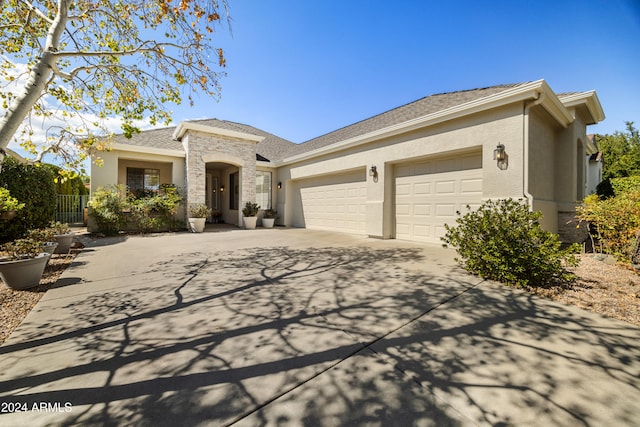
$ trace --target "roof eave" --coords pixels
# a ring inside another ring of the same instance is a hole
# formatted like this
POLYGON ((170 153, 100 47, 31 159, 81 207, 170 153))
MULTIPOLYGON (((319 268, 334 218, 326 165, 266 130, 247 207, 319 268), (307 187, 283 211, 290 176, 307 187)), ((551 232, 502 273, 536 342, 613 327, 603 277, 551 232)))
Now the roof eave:
POLYGON ((603 109, 596 92, 592 90, 592 91, 570 94, 561 96, 560 99, 564 106, 568 108, 576 107, 581 105, 584 106, 591 116, 591 120, 586 124, 590 125, 597 124, 605 119, 605 115, 603 109))
POLYGON ((547 93, 542 105, 563 127, 567 127, 574 119, 570 112, 563 105, 544 79, 523 84, 492 95, 452 107, 378 130, 344 140, 334 144, 284 159, 277 164, 281 166, 294 163, 321 155, 329 154, 334 152, 368 143, 377 140, 409 132, 476 113, 531 99, 538 99, 541 93, 547 93))
POLYGON ((252 134, 225 129, 217 127, 214 127, 192 122, 181 122, 176 128, 173 134, 173 139, 179 141, 180 141, 188 131, 193 131, 222 136, 222 137, 258 143, 265 139, 265 137, 252 134))
POLYGON ((144 146, 132 145, 120 143, 112 143, 109 148, 111 152, 114 150, 150 154, 163 155, 167 156, 178 157, 185 157, 186 155, 183 150, 165 149, 156 147, 152 147, 147 145, 144 146))

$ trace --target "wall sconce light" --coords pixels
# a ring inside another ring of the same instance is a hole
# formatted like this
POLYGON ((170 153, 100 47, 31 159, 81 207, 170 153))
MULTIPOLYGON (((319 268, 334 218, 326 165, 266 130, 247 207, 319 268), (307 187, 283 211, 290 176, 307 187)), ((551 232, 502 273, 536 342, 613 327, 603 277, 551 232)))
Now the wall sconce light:
POLYGON ((507 168, 508 164, 508 155, 506 154, 505 147, 503 144, 499 143, 493 152, 493 158, 497 161, 497 165, 499 169, 504 170, 507 168))
POLYGON ((372 165, 369 171, 369 175, 372 177, 376 178, 378 174, 377 171, 377 167, 374 165, 372 165))
POLYGON ((224 186, 223 184, 220 188, 220 192, 224 192, 224 186))
POLYGON ((277 187, 277 189, 282 189, 282 183, 280 182, 278 182, 277 187))

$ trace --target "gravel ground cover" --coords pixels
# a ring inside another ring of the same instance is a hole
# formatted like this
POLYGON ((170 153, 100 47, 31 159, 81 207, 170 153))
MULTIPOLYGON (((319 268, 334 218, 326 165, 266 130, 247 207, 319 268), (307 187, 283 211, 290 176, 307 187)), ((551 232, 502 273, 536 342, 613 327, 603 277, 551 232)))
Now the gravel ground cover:
POLYGON ((13 290, 7 287, 4 283, 0 283, 0 320, 2 327, 0 330, 0 344, 5 341, 42 297, 46 291, 54 287, 58 278, 63 272, 74 260, 80 250, 72 249, 69 254, 63 255, 53 255, 48 264, 39 285, 35 287, 26 290, 18 291, 13 290))
MULTIPOLYGON (((570 270, 579 277, 575 282, 559 284, 545 288, 534 288, 526 289, 531 293, 621 320, 640 326, 640 275, 631 268, 618 264, 607 264, 594 254, 582 254, 580 265, 570 270)), ((57 279, 68 266, 72 263, 80 249, 73 249, 68 255, 53 255, 39 286, 23 291, 10 290, 5 284, 0 284, 0 320, 2 327, 0 331, 0 344, 4 342, 18 326, 47 290, 56 286, 57 279)))
POLYGON ((529 292, 564 303, 569 304, 610 317, 616 318, 640 326, 640 275, 630 266, 618 264, 610 264, 601 260, 602 257, 596 254, 582 254, 580 264, 576 267, 568 269, 578 277, 573 283, 564 283, 546 288, 534 288, 528 289, 529 292))

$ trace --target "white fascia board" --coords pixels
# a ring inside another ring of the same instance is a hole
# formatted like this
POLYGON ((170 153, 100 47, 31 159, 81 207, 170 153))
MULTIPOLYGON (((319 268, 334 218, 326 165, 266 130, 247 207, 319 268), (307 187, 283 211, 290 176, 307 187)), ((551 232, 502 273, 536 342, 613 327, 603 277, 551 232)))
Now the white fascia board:
POLYGON ((591 116, 592 120, 591 124, 595 124, 604 120, 605 116, 602 106, 595 91, 592 91, 570 94, 559 98, 562 103, 568 108, 584 105, 591 116))
POLYGON ((549 86, 543 79, 511 88, 493 95, 472 101, 437 112, 355 137, 324 147, 284 159, 277 166, 283 166, 321 155, 329 154, 347 148, 356 147, 374 141, 434 125, 476 113, 529 99, 538 99, 541 93, 546 93, 545 99, 542 104, 557 121, 564 127, 568 126, 573 120, 572 115, 563 105, 549 86))
POLYGON ((256 164, 256 166, 258 166, 266 168, 274 169, 277 167, 274 163, 265 161, 258 161, 257 159, 256 164))
POLYGON ((126 144, 118 143, 114 143, 109 146, 109 151, 124 151, 140 153, 161 155, 186 158, 186 153, 182 150, 165 149, 153 147, 145 146, 130 145, 126 144))
POLYGON ((566 128, 574 121, 574 117, 565 105, 561 101, 558 97, 544 80, 542 80, 542 92, 546 94, 541 104, 547 111, 562 127, 566 128))
POLYGON ((191 122, 181 122, 177 127, 173 135, 173 139, 179 141, 184 136, 186 132, 190 130, 209 134, 218 135, 223 137, 258 143, 265 139, 265 137, 252 134, 219 128, 191 122))
POLYGON ((596 145, 588 136, 585 142, 585 150, 587 155, 591 155, 597 153, 598 149, 596 145))

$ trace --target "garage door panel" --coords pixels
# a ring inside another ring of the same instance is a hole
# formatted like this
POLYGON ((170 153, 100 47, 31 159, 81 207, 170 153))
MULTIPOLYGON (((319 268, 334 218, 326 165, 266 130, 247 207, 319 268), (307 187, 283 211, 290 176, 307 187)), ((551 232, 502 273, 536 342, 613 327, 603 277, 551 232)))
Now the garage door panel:
POLYGON ((430 216, 432 211, 432 210, 431 204, 414 204, 413 214, 417 216, 430 216))
POLYGON ((437 203, 435 207, 435 216, 438 217, 450 217, 455 215, 456 211, 456 204, 451 204, 437 203))
POLYGON ((361 234, 365 234, 366 206, 366 172, 363 168, 361 171, 297 181, 302 207, 302 214, 304 221, 304 226, 308 228, 341 231, 361 234))
POLYGON ((461 193, 478 193, 482 193, 482 178, 476 178, 474 179, 463 179, 460 181, 461 187, 461 193))
POLYGON ((456 191, 456 181, 452 180, 449 180, 445 181, 437 181, 436 184, 436 194, 439 195, 443 195, 454 194, 456 191))
POLYGON ((409 215, 410 211, 410 205, 408 204, 396 204, 396 215, 409 215))
POLYGON ((410 193, 410 185, 408 184, 398 184, 396 187, 396 194, 399 195, 409 195, 410 193))
POLYGON ((457 216, 456 211, 466 212, 466 204, 475 209, 480 206, 482 198, 482 183, 481 154, 478 152, 467 155, 423 161, 396 167, 396 182, 396 239, 441 243, 440 238, 446 233, 445 224, 454 224, 457 216))
POLYGON ((421 195, 423 194, 427 195, 431 194, 431 189, 432 187, 431 183, 416 183, 413 188, 413 194, 416 195, 421 195))

